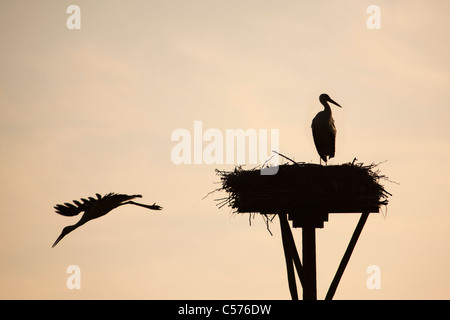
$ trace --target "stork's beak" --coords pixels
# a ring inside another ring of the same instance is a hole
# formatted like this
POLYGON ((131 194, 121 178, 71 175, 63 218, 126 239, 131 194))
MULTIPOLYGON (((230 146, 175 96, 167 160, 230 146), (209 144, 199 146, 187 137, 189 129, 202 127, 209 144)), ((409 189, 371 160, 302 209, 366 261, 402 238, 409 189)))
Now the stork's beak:
POLYGON ((342 108, 342 106, 341 106, 336 102, 332 99, 330 97, 329 102, 330 102, 337 106, 342 108))

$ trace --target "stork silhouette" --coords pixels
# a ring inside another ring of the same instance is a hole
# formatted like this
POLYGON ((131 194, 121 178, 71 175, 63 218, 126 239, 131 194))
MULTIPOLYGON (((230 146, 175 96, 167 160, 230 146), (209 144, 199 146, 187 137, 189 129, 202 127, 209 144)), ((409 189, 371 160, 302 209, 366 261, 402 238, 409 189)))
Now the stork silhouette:
POLYGON ((84 211, 84 213, 80 220, 76 224, 65 227, 60 235, 52 246, 52 248, 56 246, 61 239, 69 233, 91 220, 101 217, 117 207, 127 204, 131 204, 154 210, 160 210, 163 208, 155 204, 151 205, 147 205, 138 203, 130 200, 136 198, 141 198, 141 195, 131 195, 111 193, 107 194, 103 197, 97 193, 97 198, 89 197, 86 199, 82 198, 81 201, 73 200, 74 205, 70 203, 59 204, 53 207, 56 209, 56 213, 66 216, 75 216, 84 211))
POLYGON ((311 125, 314 142, 318 153, 320 157, 320 165, 322 159, 327 165, 327 159, 335 157, 335 149, 336 129, 330 106, 328 102, 332 103, 339 107, 341 107, 338 103, 333 100, 326 94, 320 94, 319 100, 324 107, 324 110, 319 112, 314 118, 311 125))

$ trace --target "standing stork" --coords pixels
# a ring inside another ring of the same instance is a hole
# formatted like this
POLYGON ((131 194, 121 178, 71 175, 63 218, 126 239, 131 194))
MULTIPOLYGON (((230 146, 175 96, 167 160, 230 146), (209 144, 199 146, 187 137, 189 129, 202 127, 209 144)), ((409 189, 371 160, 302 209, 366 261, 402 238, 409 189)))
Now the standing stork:
POLYGON ((324 110, 319 112, 314 118, 311 125, 312 129, 313 137, 316 148, 321 160, 323 160, 327 165, 327 160, 334 157, 335 153, 335 148, 336 130, 332 116, 331 108, 328 102, 332 103, 339 107, 341 107, 338 103, 333 100, 326 94, 321 94, 319 98, 320 102, 324 106, 324 110))
POLYGON ((77 215, 81 212, 85 212, 81 218, 76 224, 65 227, 60 235, 52 246, 52 248, 56 246, 61 239, 66 235, 87 222, 105 215, 112 210, 122 205, 131 204, 154 210, 160 210, 163 208, 155 204, 148 205, 137 203, 130 200, 136 198, 141 198, 141 195, 131 195, 111 193, 107 194, 103 197, 97 193, 97 198, 89 197, 88 200, 82 198, 81 202, 74 200, 75 205, 68 203, 64 203, 64 206, 59 204, 53 207, 56 209, 56 213, 66 216, 73 216, 77 215))

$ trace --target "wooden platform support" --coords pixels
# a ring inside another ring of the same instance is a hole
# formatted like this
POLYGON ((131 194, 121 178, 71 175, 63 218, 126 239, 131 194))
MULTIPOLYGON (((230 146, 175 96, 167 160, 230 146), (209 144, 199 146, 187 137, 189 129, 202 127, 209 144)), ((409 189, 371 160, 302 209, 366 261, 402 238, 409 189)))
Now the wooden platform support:
POLYGON ((292 300, 298 300, 298 293, 296 284, 295 280, 294 265, 301 284, 303 288, 303 299, 312 300, 311 290, 307 288, 311 287, 310 286, 309 281, 306 276, 300 259, 286 214, 279 214, 283 247, 285 255, 286 265, 288 278, 288 282, 292 300))
POLYGON ((316 250, 315 227, 302 227, 302 247, 303 265, 304 275, 308 280, 309 286, 303 290, 303 300, 317 300, 317 286, 316 263, 316 250))
POLYGON ((355 246, 367 219, 370 213, 367 212, 362 213, 351 239, 344 255, 334 278, 331 284, 327 294, 325 300, 332 300, 335 293, 340 280, 342 276, 350 258, 352 253, 355 246))
MULTIPOLYGON (((288 282, 290 292, 292 300, 299 300, 295 275, 296 270, 303 289, 303 300, 317 300, 317 282, 316 259, 316 228, 323 227, 315 221, 309 222, 301 226, 302 230, 302 246, 303 266, 300 259, 286 214, 279 214, 282 240, 285 257, 288 282)), ((333 280, 327 293, 325 300, 331 300, 335 294, 336 290, 363 228, 370 212, 363 212, 361 216, 333 280)))
POLYGON ((288 235, 290 232, 290 228, 285 214, 280 214, 279 216, 280 222, 282 241, 285 257, 286 266, 287 272, 288 284, 292 300, 298 300, 298 294, 296 282, 295 278, 294 265, 293 254, 294 256, 294 249, 288 235))

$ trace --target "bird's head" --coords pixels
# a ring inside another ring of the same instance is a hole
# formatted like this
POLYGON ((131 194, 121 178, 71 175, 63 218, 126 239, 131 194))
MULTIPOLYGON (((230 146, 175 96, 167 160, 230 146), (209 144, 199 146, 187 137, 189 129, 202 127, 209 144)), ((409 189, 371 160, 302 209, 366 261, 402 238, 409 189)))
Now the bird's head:
POLYGON ((332 103, 337 106, 342 108, 339 104, 332 99, 330 98, 328 94, 322 93, 324 94, 321 94, 319 98, 320 102, 324 105, 328 102, 332 103))

